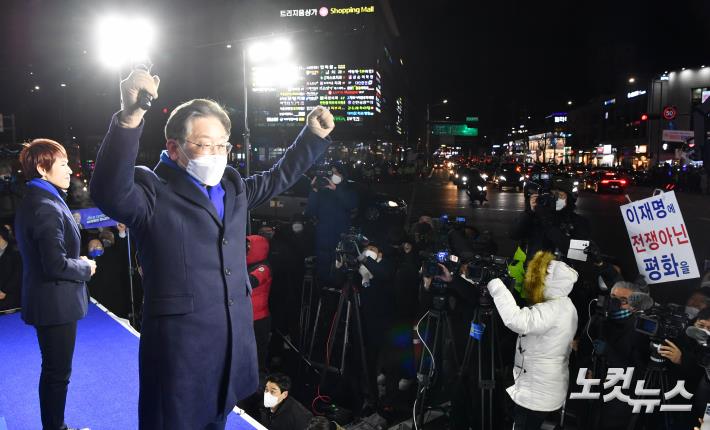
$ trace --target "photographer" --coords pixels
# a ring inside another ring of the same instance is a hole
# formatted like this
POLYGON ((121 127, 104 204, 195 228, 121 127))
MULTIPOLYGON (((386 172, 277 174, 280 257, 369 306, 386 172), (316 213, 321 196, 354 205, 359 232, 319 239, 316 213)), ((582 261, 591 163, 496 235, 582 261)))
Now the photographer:
POLYGON ((685 353, 686 358, 681 358, 684 364, 690 365, 694 358, 696 364, 694 371, 701 375, 695 379, 698 382, 696 387, 686 387, 689 391, 694 393, 691 416, 692 422, 697 422, 697 418, 703 417, 707 403, 710 402, 710 347, 707 345, 710 337, 710 308, 706 308, 699 312, 693 326, 686 329, 687 336, 692 340, 688 349, 689 353, 685 353))
MULTIPOLYGON (((587 368, 588 378, 605 379, 607 369, 632 367, 640 369, 645 366, 649 351, 647 338, 635 330, 637 317, 635 313, 642 307, 649 307, 654 303, 646 293, 643 286, 631 282, 619 281, 614 284, 609 294, 607 302, 598 305, 597 311, 587 323, 585 333, 581 338, 576 358, 579 368, 587 368)), ((588 400, 579 404, 581 420, 595 423, 587 428, 608 430, 615 429, 625 429, 631 417, 631 409, 628 404, 617 399, 601 404, 601 410, 592 411, 588 400)), ((637 370, 634 374, 634 381, 641 379, 642 371, 637 370)))
POLYGON ((312 181, 312 190, 310 194, 305 212, 306 216, 317 219, 316 231, 315 250, 317 258, 317 275, 321 281, 332 282, 331 269, 335 259, 335 248, 340 240, 341 234, 346 233, 350 227, 351 213, 357 206, 357 196, 347 183, 344 168, 338 164, 333 164, 331 168, 332 175, 328 178, 315 176, 312 181))
POLYGON ((394 287, 393 283, 396 268, 384 257, 382 252, 377 245, 370 243, 358 258, 360 263, 359 270, 362 288, 360 292, 364 337, 366 345, 368 372, 371 378, 381 373, 383 356, 381 353, 387 345, 387 336, 393 320, 395 303, 394 302, 394 287))
POLYGON ((571 239, 584 240, 590 239, 590 228, 588 220, 575 212, 576 202, 574 182, 569 178, 558 177, 553 179, 549 185, 550 189, 546 191, 544 186, 539 188, 538 192, 526 197, 526 210, 511 233, 511 238, 523 242, 523 248, 528 256, 533 256, 540 250, 548 251, 566 257, 571 239))
POLYGON ((514 385, 506 390, 515 404, 514 417, 514 429, 530 430, 539 429, 548 413, 559 409, 565 402, 569 379, 568 363, 572 342, 577 326, 577 312, 571 300, 567 297, 578 277, 577 272, 561 261, 554 260, 554 255, 548 252, 537 252, 529 264, 525 277, 524 288, 530 307, 519 308, 512 294, 500 279, 492 279, 487 286, 504 325, 519 335, 515 354, 514 385))

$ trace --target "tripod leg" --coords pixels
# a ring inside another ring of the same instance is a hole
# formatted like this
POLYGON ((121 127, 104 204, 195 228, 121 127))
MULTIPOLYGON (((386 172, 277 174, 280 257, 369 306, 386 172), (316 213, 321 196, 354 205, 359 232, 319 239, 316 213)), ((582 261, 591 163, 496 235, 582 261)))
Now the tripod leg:
POLYGON ((349 342, 349 335, 352 303, 348 299, 347 304, 345 323, 345 328, 341 356, 340 370, 341 376, 345 371, 345 365, 346 351, 348 350, 349 342))
POLYGON ((370 373, 368 367, 362 324, 360 309, 358 305, 358 298, 355 292, 351 297, 351 302, 353 309, 353 313, 355 318, 354 325, 356 339, 360 350, 360 359, 362 363, 363 376, 365 380, 365 388, 368 399, 374 407, 377 403, 376 389, 374 385, 375 380, 370 378, 370 373))
POLYGON ((342 310, 346 297, 346 295, 341 291, 336 312, 332 323, 332 327, 331 331, 328 335, 327 339, 326 356, 324 362, 324 370, 321 376, 320 386, 324 385, 330 366, 330 360, 333 348, 335 342, 331 341, 331 332, 333 337, 335 337, 340 321, 342 310))
POLYGON ((308 358, 312 360, 312 355, 315 342, 316 333, 319 326, 323 298, 320 296, 318 301, 317 310, 315 320, 313 326, 313 330, 311 336, 310 346, 309 347, 308 358))

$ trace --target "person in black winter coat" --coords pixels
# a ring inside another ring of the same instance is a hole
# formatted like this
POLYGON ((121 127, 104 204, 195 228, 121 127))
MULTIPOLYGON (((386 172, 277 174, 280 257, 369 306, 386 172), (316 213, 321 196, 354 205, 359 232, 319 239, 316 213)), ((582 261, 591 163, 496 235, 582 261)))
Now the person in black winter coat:
POLYGON ((272 374, 267 377, 264 392, 264 407, 261 411, 261 424, 270 430, 299 430, 307 428, 312 417, 312 413, 309 411, 294 398, 289 396, 289 391, 291 387, 291 381, 288 376, 281 374, 272 374))
POLYGON ((335 249, 341 238, 341 234, 346 233, 351 225, 351 213, 357 206, 358 200, 357 195, 351 188, 346 179, 343 167, 335 165, 331 167, 332 171, 332 177, 328 178, 326 187, 320 188, 317 184, 317 177, 312 182, 313 188, 308 200, 305 215, 316 219, 316 235, 315 248, 318 279, 327 283, 332 281, 331 270, 335 260, 335 249))
POLYGON ((549 205, 538 204, 538 194, 533 194, 526 201, 526 209, 511 233, 511 238, 522 242, 522 247, 530 259, 538 251, 542 250, 560 254, 566 257, 571 239, 584 240, 590 239, 590 228, 588 220, 575 212, 575 190, 572 180, 568 178, 555 178, 551 185, 551 192, 554 197, 551 208, 549 205))

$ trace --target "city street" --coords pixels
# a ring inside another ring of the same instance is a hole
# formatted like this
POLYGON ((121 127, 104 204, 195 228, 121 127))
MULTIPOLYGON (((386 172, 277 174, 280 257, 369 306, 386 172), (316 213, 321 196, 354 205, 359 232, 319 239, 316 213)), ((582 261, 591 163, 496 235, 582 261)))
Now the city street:
MULTIPOLYGON (((509 232, 524 209, 523 192, 499 191, 488 184, 488 201, 481 207, 477 202, 471 203, 464 189, 459 189, 448 180, 448 173, 439 169, 429 180, 404 184, 377 184, 377 188, 402 198, 410 204, 413 196, 412 222, 422 215, 437 217, 447 213, 450 217, 464 216, 482 231, 487 229, 498 243, 500 255, 511 256, 517 244, 509 238, 509 232)), ((614 194, 596 194, 592 192, 583 192, 579 195, 577 212, 589 219, 592 230, 592 238, 600 247, 604 254, 617 257, 626 277, 633 277, 638 272, 619 207, 627 202, 624 195, 614 194)), ((710 259, 710 250, 707 245, 710 240, 710 216, 707 196, 678 192, 677 196, 701 273, 705 259, 710 259)), ((653 287, 654 297, 659 301, 672 299, 681 300, 687 290, 699 286, 699 279, 684 282, 666 283, 653 287)), ((652 189, 644 187, 635 187, 630 189, 629 197, 634 200, 650 197, 652 189)))

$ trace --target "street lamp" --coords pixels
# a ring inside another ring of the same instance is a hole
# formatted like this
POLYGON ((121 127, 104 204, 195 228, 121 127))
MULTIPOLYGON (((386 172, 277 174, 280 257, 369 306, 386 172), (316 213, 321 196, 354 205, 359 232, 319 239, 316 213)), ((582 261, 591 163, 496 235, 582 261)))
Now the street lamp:
POLYGON ((571 106, 573 103, 573 101, 569 100, 567 103, 568 106, 571 106))
POLYGON ((432 104, 427 103, 426 108, 426 156, 427 168, 430 167, 431 162, 430 157, 431 157, 430 144, 431 125, 430 120, 430 108, 444 105, 448 103, 448 99, 443 99, 441 102, 432 104))
POLYGON ((634 81, 636 81, 634 77, 630 77, 628 80, 628 83, 632 84, 636 82, 634 81))
POLYGON ((145 17, 110 15, 99 20, 96 29, 96 41, 100 61, 107 67, 118 69, 128 64, 149 61, 149 52, 154 42, 155 36, 154 26, 145 17))
POLYGON ((278 38, 262 38, 252 39, 251 45, 244 44, 242 51, 244 104, 244 134, 245 160, 245 176, 250 176, 250 156, 251 152, 250 141, 250 130, 248 120, 248 62, 259 67, 254 69, 253 84, 263 88, 280 88, 290 86, 299 79, 299 68, 290 62, 292 57, 293 49, 291 41, 282 37, 278 38))

